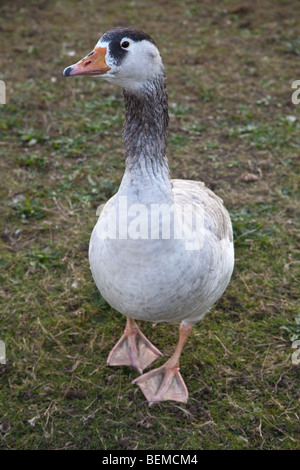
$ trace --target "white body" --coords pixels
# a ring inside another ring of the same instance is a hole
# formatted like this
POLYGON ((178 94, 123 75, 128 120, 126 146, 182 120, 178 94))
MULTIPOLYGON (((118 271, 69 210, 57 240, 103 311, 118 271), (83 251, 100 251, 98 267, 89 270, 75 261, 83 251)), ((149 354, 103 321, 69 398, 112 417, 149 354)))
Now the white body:
MULTIPOLYGON (((164 192, 157 181, 157 187, 140 195, 126 185, 126 172, 119 192, 108 201, 101 213, 90 240, 89 259, 94 280, 101 294, 111 306, 123 314, 131 318, 156 322, 160 321, 194 323, 200 320, 222 294, 229 283, 234 265, 234 256, 231 225, 229 216, 220 199, 202 183, 182 180, 172 180, 172 196, 175 208, 188 203, 193 204, 203 222, 197 235, 198 241, 193 249, 186 238, 176 239, 118 239, 119 225, 117 231, 117 238, 113 239, 103 237, 103 228, 106 224, 111 213, 117 210, 121 195, 127 195, 128 207, 138 202, 148 207, 157 200, 162 203, 164 192)), ((170 204, 169 197, 165 197, 165 203, 170 204)), ((126 224, 130 223, 129 216, 126 224)), ((175 224, 180 222, 175 219, 175 224)))

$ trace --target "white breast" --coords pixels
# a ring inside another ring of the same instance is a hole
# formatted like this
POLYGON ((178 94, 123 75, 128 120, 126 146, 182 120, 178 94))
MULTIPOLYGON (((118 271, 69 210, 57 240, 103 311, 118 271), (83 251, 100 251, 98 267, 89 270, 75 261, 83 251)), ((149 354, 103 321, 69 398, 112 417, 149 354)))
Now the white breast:
MULTIPOLYGON (((189 235, 194 235, 191 223, 188 219, 184 222, 182 237, 174 240, 174 230, 169 239, 163 239, 160 232, 160 239, 140 239, 124 238, 126 231, 134 219, 127 211, 127 218, 122 205, 123 223, 117 215, 117 225, 115 237, 105 235, 104 230, 113 214, 118 212, 120 204, 120 194, 115 195, 106 205, 102 212, 91 236, 89 256, 92 273, 98 289, 110 305, 120 312, 132 318, 156 322, 161 321, 177 322, 183 320, 188 323, 199 321, 216 300, 221 296, 229 281, 232 273, 234 260, 231 224, 228 214, 220 199, 216 196, 201 183, 181 180, 172 180, 175 213, 174 222, 175 226, 181 224, 182 218, 178 216, 187 204, 192 205, 199 216, 200 223, 195 239, 189 235)), ((147 222, 150 236, 150 218, 147 222)), ((171 232, 175 229, 171 221, 171 232)))

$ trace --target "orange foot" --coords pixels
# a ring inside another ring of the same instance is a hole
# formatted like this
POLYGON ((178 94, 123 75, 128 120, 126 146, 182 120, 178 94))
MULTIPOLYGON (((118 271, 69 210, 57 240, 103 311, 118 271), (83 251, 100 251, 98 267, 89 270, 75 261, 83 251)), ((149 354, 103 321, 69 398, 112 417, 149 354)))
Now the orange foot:
POLYGON ((111 351, 107 360, 108 365, 115 366, 125 365, 134 367, 140 373, 162 354, 145 336, 141 331, 133 319, 127 318, 126 328, 123 335, 111 351))

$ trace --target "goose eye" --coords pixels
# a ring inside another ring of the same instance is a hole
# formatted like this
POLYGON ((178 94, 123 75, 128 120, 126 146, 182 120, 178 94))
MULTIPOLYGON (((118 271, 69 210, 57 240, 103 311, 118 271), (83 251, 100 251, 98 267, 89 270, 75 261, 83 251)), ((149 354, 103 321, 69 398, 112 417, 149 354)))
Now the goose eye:
POLYGON ((128 48, 130 44, 129 41, 124 41, 121 43, 121 47, 126 49, 127 48, 128 48))

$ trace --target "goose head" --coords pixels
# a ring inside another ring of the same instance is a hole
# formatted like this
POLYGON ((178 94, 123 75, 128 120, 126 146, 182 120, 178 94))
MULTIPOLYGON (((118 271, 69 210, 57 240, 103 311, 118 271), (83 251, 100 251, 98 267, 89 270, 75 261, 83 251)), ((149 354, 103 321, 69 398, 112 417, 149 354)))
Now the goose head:
POLYGON ((101 37, 92 51, 82 59, 76 63, 66 68, 63 73, 64 76, 88 75, 97 76, 122 87, 131 90, 139 90, 148 82, 153 80, 158 76, 164 74, 164 69, 161 57, 157 47, 152 38, 141 30, 130 28, 115 28, 108 31, 101 37))

